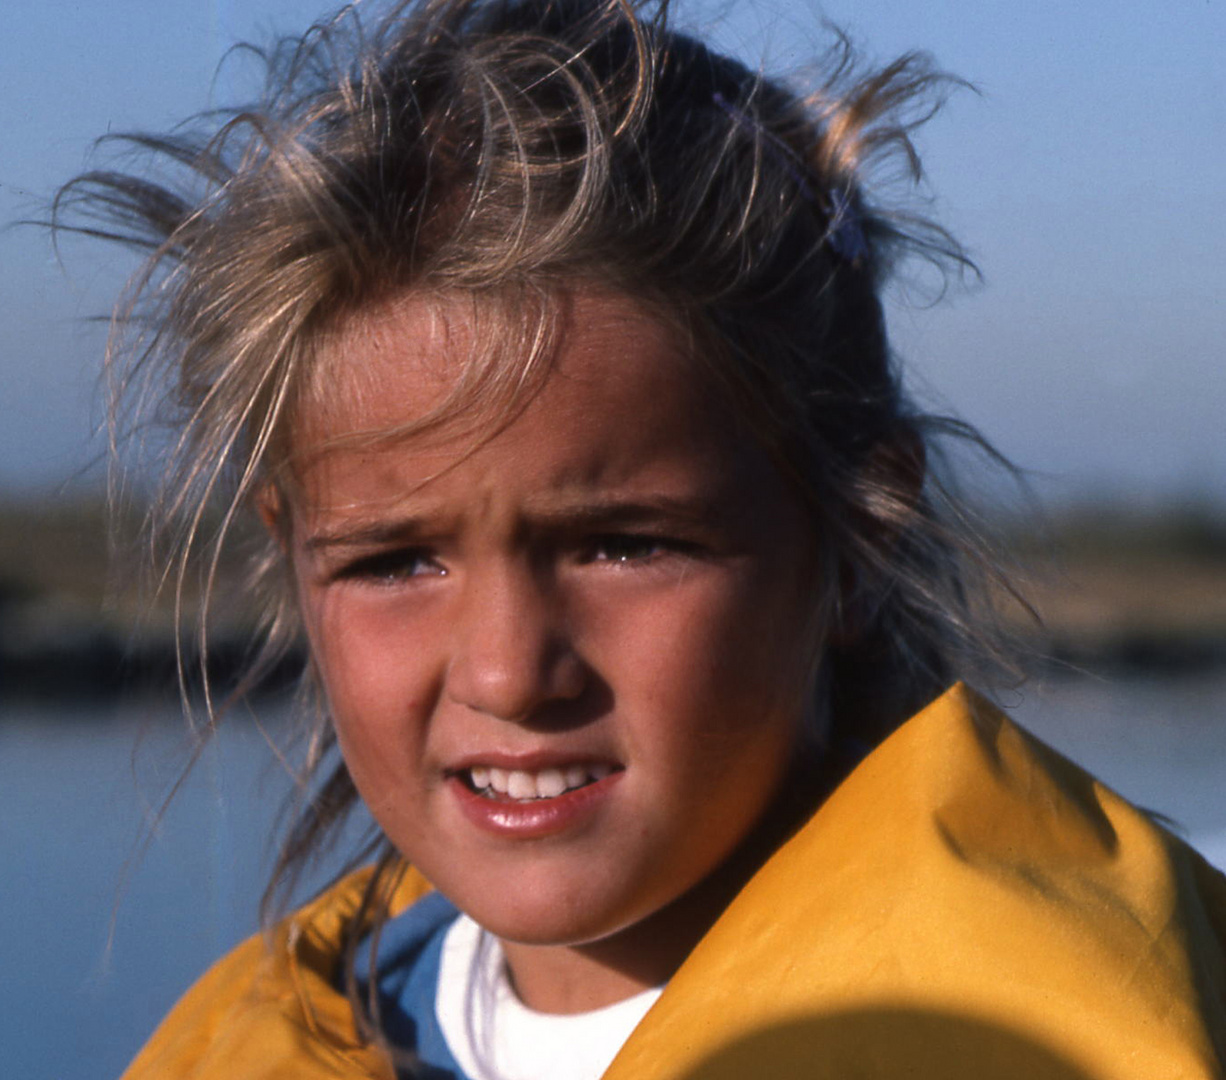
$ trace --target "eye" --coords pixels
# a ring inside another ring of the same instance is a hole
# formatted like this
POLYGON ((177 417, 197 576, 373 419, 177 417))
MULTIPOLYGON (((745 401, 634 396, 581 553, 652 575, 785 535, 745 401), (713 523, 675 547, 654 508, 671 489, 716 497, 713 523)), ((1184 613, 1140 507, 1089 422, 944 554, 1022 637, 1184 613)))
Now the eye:
POLYGON ((378 585, 391 585, 409 579, 430 576, 446 576, 446 570, 425 548, 404 548, 378 552, 355 559, 341 568, 336 575, 338 579, 378 585))
POLYGON ((615 533, 590 537, 583 553, 584 561, 623 564, 648 561, 671 551, 676 551, 684 547, 680 542, 652 535, 615 533))

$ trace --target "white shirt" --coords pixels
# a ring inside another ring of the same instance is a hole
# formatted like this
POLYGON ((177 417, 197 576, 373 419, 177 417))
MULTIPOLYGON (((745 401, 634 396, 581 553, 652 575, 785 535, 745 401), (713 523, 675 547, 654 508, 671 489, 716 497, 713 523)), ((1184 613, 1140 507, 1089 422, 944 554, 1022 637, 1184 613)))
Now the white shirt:
POLYGON ((455 1060, 472 1080, 599 1080, 627 1038, 661 993, 660 987, 646 990, 628 999, 587 1013, 568 1015, 546 1014, 530 1009, 519 1000, 511 987, 501 944, 462 912, 446 933, 442 947, 435 1015, 455 1060))

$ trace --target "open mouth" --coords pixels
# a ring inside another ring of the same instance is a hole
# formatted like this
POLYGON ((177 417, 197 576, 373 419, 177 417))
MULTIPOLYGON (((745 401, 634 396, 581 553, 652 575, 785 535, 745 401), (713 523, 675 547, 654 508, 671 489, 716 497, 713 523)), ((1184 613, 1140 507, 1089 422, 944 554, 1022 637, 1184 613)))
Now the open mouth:
POLYGON ((573 764, 563 768, 547 768, 535 771, 521 770, 509 770, 496 767, 475 766, 459 771, 456 775, 475 794, 492 800, 526 802, 554 798, 601 781, 618 769, 609 763, 573 764))

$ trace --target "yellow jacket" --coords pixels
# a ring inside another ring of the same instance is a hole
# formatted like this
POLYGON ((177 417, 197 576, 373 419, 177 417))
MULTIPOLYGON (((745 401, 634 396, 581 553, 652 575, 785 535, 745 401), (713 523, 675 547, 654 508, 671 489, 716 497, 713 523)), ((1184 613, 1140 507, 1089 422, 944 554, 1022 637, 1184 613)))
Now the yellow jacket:
MULTIPOLYGON (((910 1077, 926 1080, 1161 1080, 1222 1078, 1226 1051, 1226 878, 1131 805, 1015 726, 967 689, 956 687, 882 743, 753 878, 683 965, 606 1073, 606 1080, 849 1080, 910 1077)), ((340 930, 360 895, 361 881, 351 877, 286 921, 269 947, 255 937, 216 964, 173 1010, 132 1065, 124 1080, 351 1080, 394 1076, 385 1056, 358 1037, 347 1001, 334 988, 340 930)), ((396 904, 405 907, 429 888, 420 878, 405 882, 396 904)))

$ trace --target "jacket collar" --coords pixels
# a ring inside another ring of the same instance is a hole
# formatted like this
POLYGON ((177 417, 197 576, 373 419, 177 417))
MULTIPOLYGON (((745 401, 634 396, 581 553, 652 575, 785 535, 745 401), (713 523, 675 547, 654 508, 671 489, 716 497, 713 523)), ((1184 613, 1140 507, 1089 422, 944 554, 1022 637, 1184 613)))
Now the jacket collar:
MULTIPOLYGON (((957 685, 875 750, 749 882, 686 961, 610 1067, 605 1080, 712 1080, 756 1075, 841 1080, 847 1077, 1004 1077, 1216 1076, 1226 1045, 1226 880, 1146 816, 1018 727, 973 691, 957 685)), ((391 1075, 385 1058, 358 1036, 347 999, 335 989, 341 934, 358 905, 367 878, 359 873, 296 914, 280 933, 280 950, 300 1020, 377 1076, 391 1075)), ((411 872, 396 890, 393 915, 429 890, 426 880, 411 872)))

